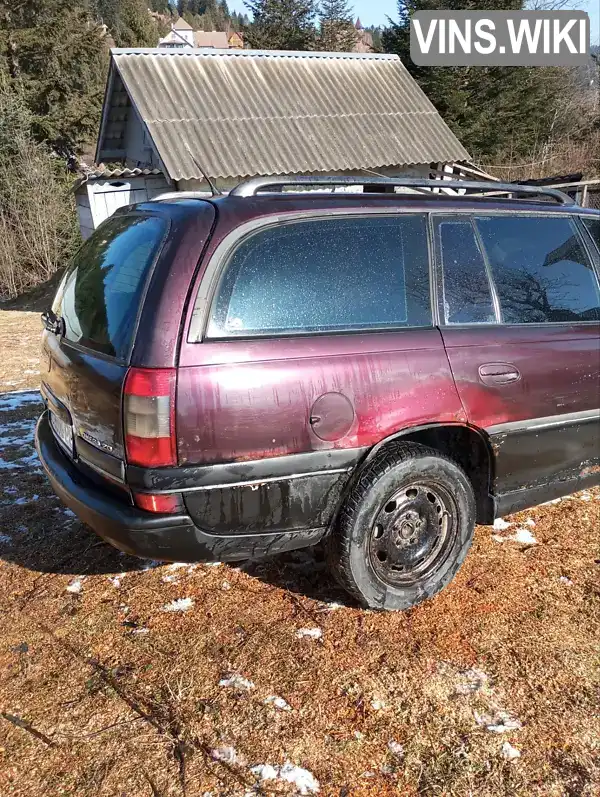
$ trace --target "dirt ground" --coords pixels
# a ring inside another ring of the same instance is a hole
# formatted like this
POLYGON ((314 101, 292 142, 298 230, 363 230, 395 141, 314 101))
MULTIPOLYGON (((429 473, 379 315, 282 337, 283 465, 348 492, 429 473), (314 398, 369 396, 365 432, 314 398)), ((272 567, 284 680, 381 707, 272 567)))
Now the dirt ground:
POLYGON ((600 490, 593 490, 507 518, 498 528, 478 527, 471 553, 455 581, 438 597, 407 613, 381 614, 358 609, 329 579, 317 549, 243 565, 163 565, 123 556, 100 541, 59 503, 41 470, 31 442, 40 407, 35 373, 40 326, 38 314, 0 311, 0 391, 0 795, 147 795, 151 797, 283 794, 511 797, 595 797, 600 794, 600 490))

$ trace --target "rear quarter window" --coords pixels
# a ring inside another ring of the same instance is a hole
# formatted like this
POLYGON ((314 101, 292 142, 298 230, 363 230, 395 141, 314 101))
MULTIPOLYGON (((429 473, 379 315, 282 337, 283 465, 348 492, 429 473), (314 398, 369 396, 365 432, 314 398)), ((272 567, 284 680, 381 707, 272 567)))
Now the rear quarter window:
POLYGON ((119 359, 127 359, 133 339, 137 316, 149 272, 161 246, 168 224, 161 218, 129 215, 110 218, 83 244, 67 269, 55 298, 52 310, 64 320, 66 340, 119 359))
POLYGON ((353 217, 296 221, 260 230, 242 241, 227 263, 213 306, 208 329, 208 337, 248 336, 431 325, 428 252, 426 218, 420 214, 390 217, 353 217))

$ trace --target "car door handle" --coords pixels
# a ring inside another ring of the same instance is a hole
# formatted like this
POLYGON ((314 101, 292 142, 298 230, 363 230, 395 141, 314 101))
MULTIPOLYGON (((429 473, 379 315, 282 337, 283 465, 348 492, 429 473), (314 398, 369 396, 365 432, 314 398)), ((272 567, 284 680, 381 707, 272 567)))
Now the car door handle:
POLYGON ((521 374, 516 366, 510 363, 487 363, 481 365, 478 370, 480 381, 489 385, 502 385, 517 381, 521 378, 521 374))

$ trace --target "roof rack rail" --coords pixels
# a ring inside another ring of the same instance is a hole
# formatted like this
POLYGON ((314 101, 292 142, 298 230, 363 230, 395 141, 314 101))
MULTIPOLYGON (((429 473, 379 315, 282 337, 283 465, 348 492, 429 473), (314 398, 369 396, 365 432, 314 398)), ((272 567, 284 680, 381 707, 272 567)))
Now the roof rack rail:
POLYGON ((187 191, 170 191, 161 193, 152 197, 147 201, 163 201, 175 199, 183 200, 184 199, 201 199, 214 197, 214 195, 210 190, 202 191, 198 190, 196 191, 191 190, 187 191))
POLYGON ((531 195, 552 197, 560 205, 575 205, 575 201, 565 193, 557 189, 519 184, 495 182, 429 179, 425 178, 349 177, 321 177, 299 176, 297 177, 257 177, 241 183, 230 191, 230 196, 245 197, 253 197, 265 189, 276 189, 281 190, 286 186, 296 187, 305 186, 332 186, 367 185, 386 187, 390 186, 410 188, 418 192, 441 197, 448 196, 443 194, 432 194, 432 188, 477 191, 485 196, 498 196, 506 194, 531 195))

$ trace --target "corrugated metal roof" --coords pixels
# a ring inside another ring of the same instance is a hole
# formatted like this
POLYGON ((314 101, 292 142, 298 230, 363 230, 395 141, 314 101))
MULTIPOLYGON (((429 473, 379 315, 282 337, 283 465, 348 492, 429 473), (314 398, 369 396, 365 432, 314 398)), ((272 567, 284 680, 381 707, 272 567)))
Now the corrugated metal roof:
POLYGON ((197 162, 212 177, 227 177, 341 171, 469 159, 468 154, 397 57, 392 55, 234 50, 116 50, 112 51, 113 62, 134 105, 152 137, 162 162, 173 180, 203 178, 197 162))
POLYGON ((87 167, 84 174, 77 180, 74 187, 77 188, 87 182, 97 180, 109 180, 123 178, 129 178, 141 176, 154 176, 163 175, 162 171, 158 169, 140 168, 121 168, 109 169, 102 165, 96 166, 87 167))

